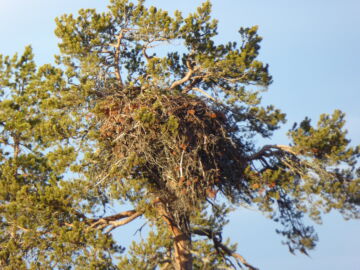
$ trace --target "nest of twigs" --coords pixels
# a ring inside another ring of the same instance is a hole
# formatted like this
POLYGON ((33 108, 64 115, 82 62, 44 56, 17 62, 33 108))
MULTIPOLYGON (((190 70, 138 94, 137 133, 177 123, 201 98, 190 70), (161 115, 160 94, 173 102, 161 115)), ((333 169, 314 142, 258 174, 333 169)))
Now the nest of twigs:
POLYGON ((168 202, 172 202, 173 208, 177 208, 182 211, 191 209, 208 198, 214 198, 218 192, 234 196, 234 192, 241 196, 246 189, 247 183, 242 179, 246 164, 241 143, 235 135, 237 126, 228 122, 225 110, 198 97, 194 96, 155 91, 149 91, 130 95, 123 92, 107 97, 101 104, 103 119, 100 130, 102 138, 109 142, 109 146, 115 161, 124 167, 123 178, 134 180, 138 178, 146 179, 146 186, 148 193, 152 193, 156 197, 168 202))

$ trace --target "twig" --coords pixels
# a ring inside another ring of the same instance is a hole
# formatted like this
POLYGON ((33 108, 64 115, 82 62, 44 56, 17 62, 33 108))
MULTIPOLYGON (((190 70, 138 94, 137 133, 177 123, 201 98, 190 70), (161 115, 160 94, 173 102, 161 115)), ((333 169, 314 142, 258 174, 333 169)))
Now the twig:
POLYGON ((180 167, 180 178, 183 177, 183 171, 182 167, 183 161, 184 151, 186 150, 183 150, 181 156, 179 167, 180 167))
POLYGON ((141 227, 137 229, 133 235, 134 236, 139 232, 141 237, 142 237, 141 234, 142 229, 146 226, 148 222, 145 222, 144 224, 140 226, 141 227))

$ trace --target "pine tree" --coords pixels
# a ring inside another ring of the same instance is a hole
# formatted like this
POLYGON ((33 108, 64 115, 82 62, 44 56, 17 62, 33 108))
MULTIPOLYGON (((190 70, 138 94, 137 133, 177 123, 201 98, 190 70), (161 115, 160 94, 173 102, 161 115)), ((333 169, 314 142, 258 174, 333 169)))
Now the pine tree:
POLYGON ((240 42, 217 43, 217 21, 211 18, 211 3, 207 1, 185 18, 177 10, 172 16, 158 8, 145 6, 143 1, 111 0, 107 11, 99 14, 94 9, 80 10, 78 16, 64 15, 56 19, 56 35, 59 39, 60 54, 56 58, 56 65, 36 66, 31 47, 27 47, 21 56, 0 56, 0 229, 0 265, 2 269, 222 269, 239 268, 257 269, 236 252, 236 245, 221 237, 229 212, 238 207, 254 207, 282 226, 277 232, 283 236, 291 252, 299 251, 305 254, 315 246, 317 237, 312 227, 304 224, 303 218, 306 214, 319 223, 323 214, 335 209, 348 218, 359 218, 360 184, 357 163, 359 148, 350 146, 344 128, 344 114, 340 111, 322 115, 316 126, 307 118, 288 132, 291 143, 287 145, 256 145, 257 137, 269 138, 285 121, 285 114, 274 107, 261 105, 261 94, 272 82, 267 65, 258 60, 261 38, 257 33, 257 27, 239 28, 240 42), (147 239, 131 245, 126 253, 112 235, 112 231, 140 217, 145 218, 150 229, 147 239), (133 208, 112 215, 106 210, 114 204, 133 208))

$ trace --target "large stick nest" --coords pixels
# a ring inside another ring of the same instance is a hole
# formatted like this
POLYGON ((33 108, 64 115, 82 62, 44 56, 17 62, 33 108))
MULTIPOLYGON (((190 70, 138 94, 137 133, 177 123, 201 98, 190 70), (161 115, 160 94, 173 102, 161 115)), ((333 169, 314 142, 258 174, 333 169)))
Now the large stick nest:
POLYGON ((146 187, 148 192, 167 202, 172 202, 173 209, 184 210, 190 210, 194 206, 208 198, 214 198, 218 192, 228 195, 249 198, 248 185, 244 178, 244 172, 246 165, 244 150, 240 141, 235 135, 237 128, 235 124, 230 124, 227 119, 226 112, 214 104, 207 103, 199 97, 195 96, 153 91, 129 95, 123 92, 107 97, 101 104, 103 119, 100 131, 102 138, 107 141, 111 152, 117 164, 123 164, 123 175, 124 179, 136 180, 138 178, 147 179, 146 187))

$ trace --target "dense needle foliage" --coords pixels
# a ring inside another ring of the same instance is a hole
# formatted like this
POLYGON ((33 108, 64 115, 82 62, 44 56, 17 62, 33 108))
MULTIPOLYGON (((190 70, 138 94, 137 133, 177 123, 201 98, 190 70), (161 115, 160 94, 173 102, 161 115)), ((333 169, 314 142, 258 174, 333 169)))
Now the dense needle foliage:
POLYGON ((56 34, 59 39, 60 54, 56 58, 56 65, 36 66, 31 47, 27 47, 21 56, 0 56, 0 269, 156 269, 220 269, 242 267, 254 269, 236 250, 236 245, 222 239, 222 231, 227 222, 227 213, 238 207, 254 207, 279 224, 279 231, 292 253, 297 250, 306 253, 315 246, 317 238, 313 228, 303 223, 303 216, 307 215, 317 222, 321 222, 321 215, 335 209, 348 218, 359 218, 360 184, 357 163, 359 148, 350 146, 344 128, 344 114, 340 111, 322 115, 315 126, 308 117, 288 132, 291 143, 287 145, 256 145, 256 137, 270 138, 285 120, 285 115, 273 106, 262 106, 260 95, 271 83, 268 66, 257 59, 261 40, 256 27, 239 28, 239 41, 220 44, 214 41, 217 35, 217 21, 210 18, 211 4, 207 1, 185 18, 178 10, 173 16, 158 8, 145 6, 144 1, 110 0, 107 12, 99 13, 92 9, 80 10, 78 15, 64 15, 56 19, 56 34), (142 216, 151 230, 146 240, 131 245, 126 253, 110 232, 142 216), (132 209, 114 214, 107 210, 115 205, 132 209))

